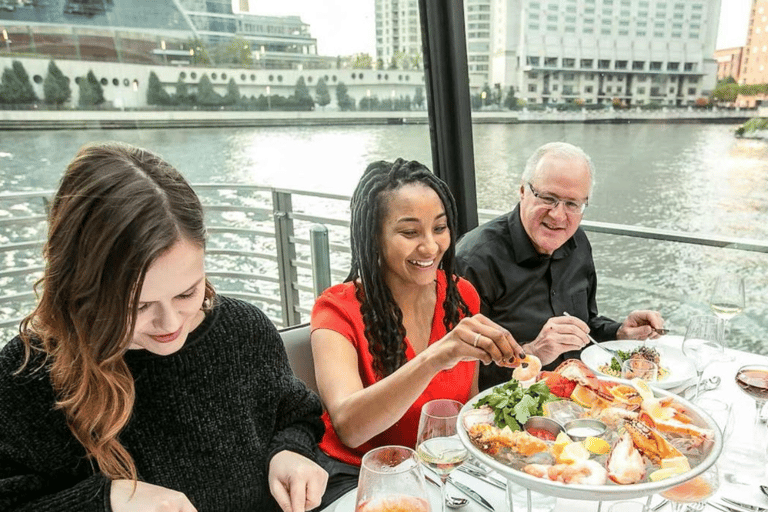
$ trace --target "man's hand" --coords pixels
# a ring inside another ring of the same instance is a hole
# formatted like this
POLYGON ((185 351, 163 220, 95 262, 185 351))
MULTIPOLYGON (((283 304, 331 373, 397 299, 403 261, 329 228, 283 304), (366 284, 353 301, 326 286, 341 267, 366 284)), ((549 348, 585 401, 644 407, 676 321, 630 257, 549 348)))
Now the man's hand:
POLYGON ((659 337, 659 334, 654 330, 663 328, 664 321, 659 312, 646 310, 637 310, 630 313, 617 332, 617 339, 637 339, 642 340, 650 338, 653 339, 659 337))
POLYGON ((589 328, 587 324, 578 318, 570 316, 551 317, 543 327, 536 339, 524 347, 526 352, 537 356, 541 361, 543 365, 549 364, 564 352, 575 350, 579 350, 589 343, 589 339, 587 335, 589 328))
POLYGON ((269 466, 268 480, 270 491, 278 504, 284 512, 304 512, 319 506, 326 487, 328 476, 327 472, 314 462, 299 454, 288 450, 283 450, 275 455, 271 460, 269 466))

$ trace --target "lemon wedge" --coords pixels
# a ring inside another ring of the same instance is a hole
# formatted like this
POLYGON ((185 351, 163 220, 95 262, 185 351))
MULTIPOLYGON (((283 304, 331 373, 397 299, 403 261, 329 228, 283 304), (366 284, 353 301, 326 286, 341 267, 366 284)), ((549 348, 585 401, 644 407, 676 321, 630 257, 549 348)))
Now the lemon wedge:
POLYGON ((673 457, 662 459, 661 464, 661 468, 673 468, 680 469, 682 472, 690 470, 690 464, 686 456, 678 456, 677 457, 673 457))
POLYGON ((596 437, 591 436, 585 439, 583 443, 587 450, 592 453, 598 455, 602 455, 606 453, 610 450, 610 444, 603 439, 596 437))
POLYGON ((682 473, 676 468, 663 468, 657 470, 653 472, 649 475, 649 479, 654 482, 662 480, 676 475, 682 473))
POLYGON ((635 388, 643 399, 644 400, 650 400, 654 398, 654 394, 647 382, 639 378, 632 378, 631 383, 635 388))
POLYGON ((584 446, 583 442, 574 442, 564 446, 559 458, 557 461, 561 463, 569 464, 588 460, 590 456, 589 452, 584 446))

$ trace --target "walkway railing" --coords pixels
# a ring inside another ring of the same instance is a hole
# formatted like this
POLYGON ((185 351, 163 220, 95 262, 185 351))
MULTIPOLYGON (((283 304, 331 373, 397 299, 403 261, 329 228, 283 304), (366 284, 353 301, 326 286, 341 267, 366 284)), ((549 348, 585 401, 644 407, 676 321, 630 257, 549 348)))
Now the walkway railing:
MULTIPOLYGON (((250 185, 205 183, 193 185, 205 205, 209 235, 207 251, 207 274, 219 292, 255 303, 265 311, 279 328, 308 321, 315 295, 330 284, 343 281, 349 269, 349 196, 250 185)), ((32 310, 35 300, 33 285, 43 271, 41 251, 47 228, 46 211, 52 190, 5 194, 0 194, 0 344, 14 335, 21 319, 32 310)), ((716 247, 727 247, 751 252, 768 253, 768 242, 724 237, 703 236, 657 229, 585 221, 581 224, 587 231, 716 247)), ((481 224, 500 213, 481 209, 479 213, 481 224)))

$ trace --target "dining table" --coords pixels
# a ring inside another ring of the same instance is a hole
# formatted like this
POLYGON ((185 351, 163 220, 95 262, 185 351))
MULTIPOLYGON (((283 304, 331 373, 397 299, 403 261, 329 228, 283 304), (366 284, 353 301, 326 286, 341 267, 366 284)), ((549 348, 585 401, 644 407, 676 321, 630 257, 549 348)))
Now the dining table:
MULTIPOLYGON (((766 450, 765 444, 758 446, 759 440, 754 439, 755 411, 755 401, 739 389, 735 377, 738 369, 747 364, 768 364, 768 356, 726 348, 723 360, 711 362, 704 371, 703 380, 715 375, 721 376, 721 383, 716 389, 706 392, 707 396, 731 403, 734 413, 733 432, 725 440, 721 454, 716 463, 720 474, 720 488, 707 502, 716 505, 723 505, 722 497, 768 510, 768 497, 761 492, 760 484, 768 485, 767 453, 757 453, 766 450)), ((456 470, 450 476, 479 493, 493 508, 495 512, 509 512, 505 490, 493 486, 464 472, 456 470)), ((553 512, 606 512, 612 503, 608 501, 557 498, 553 512)), ((325 509, 330 512, 355 512, 355 488, 325 509)), ((432 512, 441 511, 440 492, 436 486, 428 484, 432 512)), ((652 495, 650 499, 651 510, 671 511, 672 507, 660 495, 652 495)), ((681 350, 682 336, 662 336, 657 343, 681 350)), ((455 510, 465 512, 489 512, 486 508, 470 499, 465 506, 455 510)), ((719 510, 729 512, 750 512, 750 510, 732 505, 730 510, 709 505, 704 508, 705 512, 719 510)), ((669 391, 676 393, 686 391, 686 396, 691 399, 690 385, 696 383, 694 378, 682 385, 669 391)), ((466 496, 449 483, 449 495, 466 496)), ((526 508, 515 507, 514 512, 526 512, 526 508)), ((631 500, 646 503, 648 497, 631 500)), ((768 429, 764 422, 761 428, 768 429)))

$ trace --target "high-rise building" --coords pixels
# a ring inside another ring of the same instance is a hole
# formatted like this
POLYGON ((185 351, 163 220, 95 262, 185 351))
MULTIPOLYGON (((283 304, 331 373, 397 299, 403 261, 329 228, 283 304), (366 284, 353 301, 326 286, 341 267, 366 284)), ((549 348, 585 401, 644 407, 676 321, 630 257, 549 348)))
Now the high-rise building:
POLYGON ((714 88, 716 69, 714 54, 720 9, 720 0, 512 0, 492 0, 501 3, 503 7, 493 7, 493 13, 504 13, 505 19, 496 25, 505 31, 493 39, 490 83, 516 86, 517 96, 531 103, 555 103, 579 100, 585 103, 601 103, 618 101, 629 105, 653 102, 671 105, 691 104, 714 88))
MULTIPOLYGON (((556 103, 574 101, 589 103, 621 102, 628 105, 654 102, 669 105, 690 105, 714 88, 717 66, 714 56, 721 0, 465 0, 468 67, 471 90, 477 92, 487 85, 501 93, 514 86, 517 96, 529 103, 556 103)), ((415 0, 376 0, 377 56, 386 63, 399 51, 421 51, 417 28, 418 16, 415 0), (412 28, 414 38, 403 37, 412 28)), ((765 5, 768 0, 756 0, 765 5)))
POLYGON ((386 68, 395 67, 402 69, 417 69, 421 67, 422 49, 418 0, 375 0, 376 40, 376 58, 378 62, 378 66, 386 68))
POLYGON ((741 65, 741 73, 738 82, 742 84, 759 84, 768 83, 768 0, 753 0, 748 29, 747 42, 744 48, 741 65))

